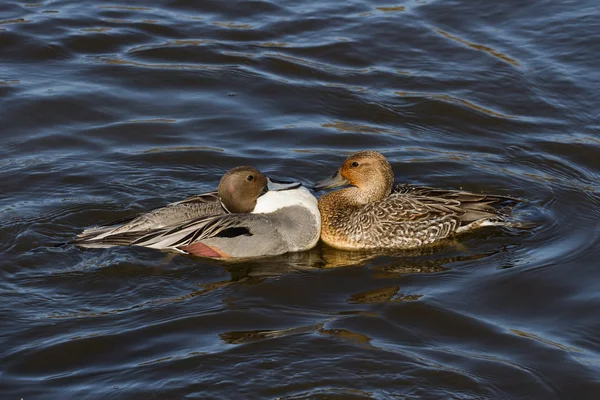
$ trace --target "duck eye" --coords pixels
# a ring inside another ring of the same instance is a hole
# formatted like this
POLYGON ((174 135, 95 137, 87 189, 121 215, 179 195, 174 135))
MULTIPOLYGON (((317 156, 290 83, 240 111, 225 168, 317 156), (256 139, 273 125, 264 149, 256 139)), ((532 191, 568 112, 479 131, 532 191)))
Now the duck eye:
POLYGON ((359 165, 359 163, 355 161, 356 162, 354 162, 350 165, 353 167, 358 167, 359 165))
POLYGON ((253 175, 249 175, 248 177, 247 175, 247 181, 250 182, 254 180, 254 176, 253 175))

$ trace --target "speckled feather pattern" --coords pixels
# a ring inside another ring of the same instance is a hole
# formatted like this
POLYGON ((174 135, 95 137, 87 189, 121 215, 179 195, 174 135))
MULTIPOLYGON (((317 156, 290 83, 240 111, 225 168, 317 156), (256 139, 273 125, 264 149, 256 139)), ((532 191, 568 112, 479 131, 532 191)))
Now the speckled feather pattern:
POLYGON ((428 202, 420 201, 419 197, 403 194, 394 194, 381 201, 374 202, 361 206, 341 207, 335 192, 322 199, 320 203, 320 209, 322 216, 322 239, 327 243, 335 247, 345 249, 404 248, 413 248, 425 245, 447 237, 456 231, 460 224, 460 219, 457 212, 446 206, 445 201, 435 202, 436 199, 429 198, 421 199, 428 202), (332 201, 336 203, 337 207, 331 208, 332 201))
MULTIPOLYGON (((427 245, 448 237, 458 232, 462 232, 489 224, 502 224, 505 217, 504 211, 510 211, 510 206, 520 200, 507 196, 478 194, 457 190, 446 190, 407 184, 398 184, 392 189, 389 179, 388 164, 383 156, 369 152, 360 152, 350 157, 347 161, 371 159, 372 165, 377 163, 385 165, 379 179, 370 179, 363 183, 365 187, 353 187, 336 191, 322 196, 319 200, 319 207, 322 217, 321 239, 332 247, 349 250, 388 248, 408 249, 427 245), (379 187, 386 190, 388 194, 384 194, 381 199, 373 200, 369 193, 379 187)), ((371 168, 370 173, 376 175, 371 168)))

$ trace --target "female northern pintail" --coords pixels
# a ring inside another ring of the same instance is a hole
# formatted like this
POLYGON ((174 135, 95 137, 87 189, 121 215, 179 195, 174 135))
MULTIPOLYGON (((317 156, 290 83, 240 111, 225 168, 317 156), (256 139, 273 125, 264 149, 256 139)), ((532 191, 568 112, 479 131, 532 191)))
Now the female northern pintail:
POLYGON ((506 196, 477 194, 462 191, 438 189, 405 184, 399 184, 393 188, 394 176, 390 164, 383 155, 375 151, 361 151, 351 155, 333 176, 318 183, 315 188, 324 189, 347 185, 352 187, 330 193, 321 197, 318 202, 322 218, 321 238, 327 244, 336 248, 349 250, 385 248, 414 248, 435 242, 454 234, 489 225, 505 225, 504 211, 521 200, 506 196))
POLYGON ((299 183, 285 183, 273 181, 253 167, 238 167, 229 171, 222 177, 217 191, 199 195, 141 214, 103 226, 85 230, 72 242, 83 247, 142 246, 151 248, 172 250, 204 257, 225 258, 241 258, 276 255, 288 252, 306 250, 315 246, 319 238, 321 222, 316 198, 299 183))

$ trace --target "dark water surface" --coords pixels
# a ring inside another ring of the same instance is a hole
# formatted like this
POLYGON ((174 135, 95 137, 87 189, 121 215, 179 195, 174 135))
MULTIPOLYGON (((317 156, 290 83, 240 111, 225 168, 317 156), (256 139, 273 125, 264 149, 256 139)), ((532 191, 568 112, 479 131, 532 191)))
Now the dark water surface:
POLYGON ((600 8, 596 0, 474 2, 470 1, 175 1, 113 2, 82 0, 37 2, 6 0, 0 6, 0 399, 48 399, 311 398, 600 399, 600 8), (399 181, 512 195, 530 199, 516 213, 538 224, 533 230, 486 229, 432 250, 374 257, 335 251, 320 245, 311 252, 229 265, 145 249, 80 250, 71 246, 52 248, 85 228, 215 188, 224 170, 247 163, 280 178, 298 178, 308 185, 332 173, 348 153, 363 149, 378 149, 388 156, 399 181))

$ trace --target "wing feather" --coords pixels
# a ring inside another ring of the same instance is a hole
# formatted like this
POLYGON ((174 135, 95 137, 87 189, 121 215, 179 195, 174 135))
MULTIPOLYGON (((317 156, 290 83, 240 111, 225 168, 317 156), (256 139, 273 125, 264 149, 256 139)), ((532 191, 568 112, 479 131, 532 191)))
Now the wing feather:
POLYGON ((196 242, 211 238, 220 237, 232 237, 244 235, 252 235, 254 231, 262 224, 268 224, 268 218, 259 214, 226 214, 222 215, 199 218, 173 228, 169 227, 144 235, 131 243, 131 245, 135 245, 159 248, 173 248, 184 247, 196 242))
POLYGON ((88 229, 82 232, 73 242, 80 245, 97 244, 101 241, 108 243, 122 244, 122 241, 131 241, 131 237, 137 236, 137 238, 147 235, 153 235, 157 230, 178 224, 187 221, 214 215, 230 213, 222 204, 216 192, 210 192, 193 196, 180 201, 176 202, 141 213, 107 223, 102 226, 88 229))

